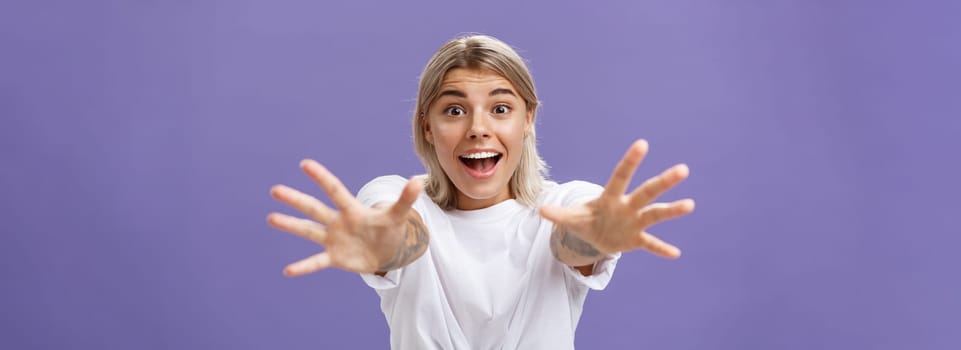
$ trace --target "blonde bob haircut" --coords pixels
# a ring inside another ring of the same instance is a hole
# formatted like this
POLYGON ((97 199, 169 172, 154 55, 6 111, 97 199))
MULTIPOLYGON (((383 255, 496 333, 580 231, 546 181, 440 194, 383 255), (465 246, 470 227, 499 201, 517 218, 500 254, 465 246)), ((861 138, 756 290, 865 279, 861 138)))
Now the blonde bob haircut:
POLYGON ((482 35, 468 35, 451 40, 440 48, 429 61, 420 78, 415 110, 413 116, 413 131, 415 151, 428 171, 424 185, 424 190, 434 202, 444 209, 452 209, 456 207, 456 188, 441 166, 432 144, 427 142, 425 134, 425 120, 429 106, 438 98, 439 88, 447 72, 457 68, 490 70, 502 76, 511 83, 525 102, 525 108, 533 115, 529 133, 525 137, 520 162, 509 182, 509 190, 512 198, 529 207, 534 207, 547 175, 547 166, 537 152, 535 130, 536 110, 539 104, 532 76, 522 58, 507 44, 493 37, 482 35))

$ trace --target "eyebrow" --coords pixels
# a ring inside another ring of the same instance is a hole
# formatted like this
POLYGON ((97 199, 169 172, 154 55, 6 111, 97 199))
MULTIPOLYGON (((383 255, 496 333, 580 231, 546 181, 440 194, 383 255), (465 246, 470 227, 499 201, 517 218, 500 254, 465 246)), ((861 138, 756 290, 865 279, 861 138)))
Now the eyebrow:
POLYGON ((453 96, 462 98, 466 98, 467 96, 464 92, 457 90, 444 90, 439 94, 437 98, 440 98, 446 96, 453 96))
POLYGON ((516 96, 512 90, 504 88, 499 88, 492 90, 489 95, 494 96, 500 94, 506 94, 517 97, 516 96))
MULTIPOLYGON (((446 96, 453 96, 463 98, 467 97, 466 93, 458 90, 449 89, 441 92, 438 96, 438 98, 446 96)), ((496 88, 489 93, 490 96, 496 96, 494 95, 505 94, 517 97, 512 90, 504 88, 496 88)))

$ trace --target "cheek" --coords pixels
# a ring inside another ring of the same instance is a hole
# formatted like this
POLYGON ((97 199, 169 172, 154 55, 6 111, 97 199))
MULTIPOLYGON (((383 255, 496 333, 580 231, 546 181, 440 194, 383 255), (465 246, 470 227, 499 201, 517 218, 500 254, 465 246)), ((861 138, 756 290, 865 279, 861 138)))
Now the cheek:
POLYGON ((459 130, 451 125, 446 125, 434 129, 433 135, 435 144, 437 149, 450 149, 456 146, 457 141, 459 138, 459 130))
POLYGON ((524 135, 526 134, 525 127, 524 123, 513 123, 510 125, 505 127, 499 134, 502 142, 507 146, 515 147, 522 146, 524 142, 524 135))
POLYGON ((442 162, 448 162, 450 159, 459 142, 460 138, 459 130, 451 125, 446 125, 442 127, 435 127, 433 130, 433 147, 438 158, 442 162))

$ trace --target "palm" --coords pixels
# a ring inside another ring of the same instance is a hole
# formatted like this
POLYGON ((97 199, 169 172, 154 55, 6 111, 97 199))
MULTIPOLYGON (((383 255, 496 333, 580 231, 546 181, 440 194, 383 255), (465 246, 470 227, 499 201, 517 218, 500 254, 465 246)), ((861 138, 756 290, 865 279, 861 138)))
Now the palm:
POLYGON ((378 213, 371 213, 373 210, 360 210, 362 213, 350 213, 344 212, 338 213, 336 219, 327 226, 327 237, 324 243, 325 250, 330 256, 332 265, 349 271, 374 271, 378 266, 378 262, 373 251, 374 245, 371 241, 366 226, 360 223, 364 220, 356 220, 345 216, 368 217, 376 217, 384 214, 378 213), (361 232, 361 234, 354 234, 354 232, 361 232))
POLYGON ((272 188, 271 193, 276 199, 306 214, 311 219, 304 219, 278 213, 271 213, 267 220, 272 226, 310 240, 324 246, 325 251, 289 265, 284 271, 286 275, 303 275, 331 266, 354 272, 367 273, 375 272, 393 252, 403 239, 405 224, 413 203, 420 189, 417 181, 409 181, 398 202, 387 208, 368 208, 360 203, 333 174, 316 162, 310 160, 302 162, 302 170, 320 185, 339 210, 334 210, 313 197, 288 187, 279 185, 272 188))
POLYGON ((659 222, 678 217, 690 213, 694 208, 693 200, 688 199, 667 203, 650 204, 659 196, 686 178, 689 172, 688 168, 683 164, 672 167, 661 174, 650 179, 630 193, 625 193, 634 172, 646 154, 648 149, 646 141, 635 142, 615 169, 601 196, 594 200, 571 208, 545 207, 541 212, 544 217, 568 229, 578 237, 604 253, 610 253, 644 249, 661 256, 674 258, 680 255, 680 251, 675 247, 646 232, 647 228, 659 222))

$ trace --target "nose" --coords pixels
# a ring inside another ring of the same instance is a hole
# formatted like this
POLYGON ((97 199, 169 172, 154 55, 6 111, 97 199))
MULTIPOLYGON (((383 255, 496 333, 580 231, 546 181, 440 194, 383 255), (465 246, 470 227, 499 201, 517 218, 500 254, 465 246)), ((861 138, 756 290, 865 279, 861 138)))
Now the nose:
POLYGON ((489 121, 486 113, 474 113, 472 118, 471 125, 468 135, 470 139, 487 138, 491 136, 490 128, 488 124, 489 121))

